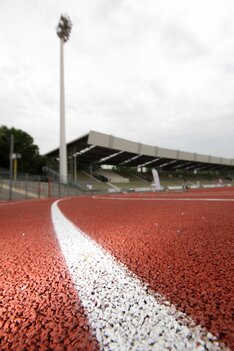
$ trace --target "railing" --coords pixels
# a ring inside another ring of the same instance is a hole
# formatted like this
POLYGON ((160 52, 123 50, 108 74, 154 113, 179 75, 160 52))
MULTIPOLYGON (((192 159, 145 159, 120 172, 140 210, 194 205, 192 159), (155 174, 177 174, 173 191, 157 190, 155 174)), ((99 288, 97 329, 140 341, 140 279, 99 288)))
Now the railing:
POLYGON ((62 197, 75 196, 86 194, 91 194, 92 190, 84 188, 77 184, 72 183, 66 184, 62 184, 55 180, 49 176, 38 176, 26 174, 18 174, 17 179, 13 179, 11 183, 8 172, 4 170, 0 170, 0 201, 16 200, 40 199, 53 197, 58 198, 62 197))

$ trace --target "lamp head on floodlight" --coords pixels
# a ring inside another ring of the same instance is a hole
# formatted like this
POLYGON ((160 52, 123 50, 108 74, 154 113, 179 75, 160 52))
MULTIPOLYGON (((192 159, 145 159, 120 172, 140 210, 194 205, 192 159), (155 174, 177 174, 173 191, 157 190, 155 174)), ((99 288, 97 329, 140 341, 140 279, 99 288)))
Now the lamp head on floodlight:
POLYGON ((69 17, 70 16, 65 15, 61 15, 58 26, 57 27, 57 34, 61 40, 62 39, 64 42, 68 41, 70 34, 72 26, 72 23, 69 17))

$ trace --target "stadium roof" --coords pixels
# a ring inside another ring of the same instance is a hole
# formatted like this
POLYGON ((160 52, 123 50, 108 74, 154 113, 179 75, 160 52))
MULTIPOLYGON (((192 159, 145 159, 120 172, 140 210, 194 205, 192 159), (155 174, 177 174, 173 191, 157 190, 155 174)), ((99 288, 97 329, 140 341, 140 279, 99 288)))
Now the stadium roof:
MULTIPOLYGON (((178 169, 185 170, 234 170, 234 159, 230 159, 176 150, 147 145, 119 138, 114 136, 101 133, 94 131, 90 131, 90 132, 72 141, 67 144, 67 151, 68 157, 72 156, 77 158, 77 164, 99 164, 135 167, 152 167, 163 170, 174 171, 178 169)), ((51 157, 58 157, 59 153, 59 148, 47 153, 46 156, 51 157)))

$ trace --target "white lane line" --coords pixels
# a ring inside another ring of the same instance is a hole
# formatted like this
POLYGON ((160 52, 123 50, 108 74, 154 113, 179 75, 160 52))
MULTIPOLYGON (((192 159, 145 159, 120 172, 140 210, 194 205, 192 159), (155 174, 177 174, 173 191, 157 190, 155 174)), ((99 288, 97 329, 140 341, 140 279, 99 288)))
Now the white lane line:
POLYGON ((221 202, 234 202, 234 199, 230 199, 214 198, 159 198, 161 197, 156 198, 152 198, 134 197, 136 198, 130 197, 119 197, 97 196, 92 196, 92 198, 97 199, 117 200, 132 201, 175 201, 202 201, 221 202))
POLYGON ((56 200, 51 209, 53 222, 59 243, 75 285, 80 299, 87 313, 90 325, 102 350, 140 351, 161 350, 206 350, 215 351, 227 349, 216 341, 214 336, 195 324, 184 314, 179 312, 159 295, 154 293, 123 265, 114 258, 66 218, 59 209, 56 200))

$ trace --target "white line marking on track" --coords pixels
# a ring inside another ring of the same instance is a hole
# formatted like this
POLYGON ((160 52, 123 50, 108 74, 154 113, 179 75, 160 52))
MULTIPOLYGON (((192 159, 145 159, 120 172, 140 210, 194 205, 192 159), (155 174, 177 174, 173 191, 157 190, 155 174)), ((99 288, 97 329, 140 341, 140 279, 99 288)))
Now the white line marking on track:
POLYGON ((224 346, 218 343, 213 335, 193 323, 191 319, 184 314, 177 311, 175 307, 166 302, 160 295, 153 292, 122 264, 118 262, 111 254, 107 252, 69 221, 61 212, 56 201, 51 208, 52 219, 59 243, 75 285, 80 299, 87 313, 90 325, 102 350, 141 351, 160 350, 208 350, 212 351, 227 350, 224 346))
POLYGON ((152 198, 134 197, 136 198, 128 197, 118 197, 96 196, 91 197, 95 199, 115 200, 134 201, 177 201, 202 201, 221 202, 234 202, 234 199, 230 199, 214 198, 159 198, 161 197, 156 198, 152 198))

